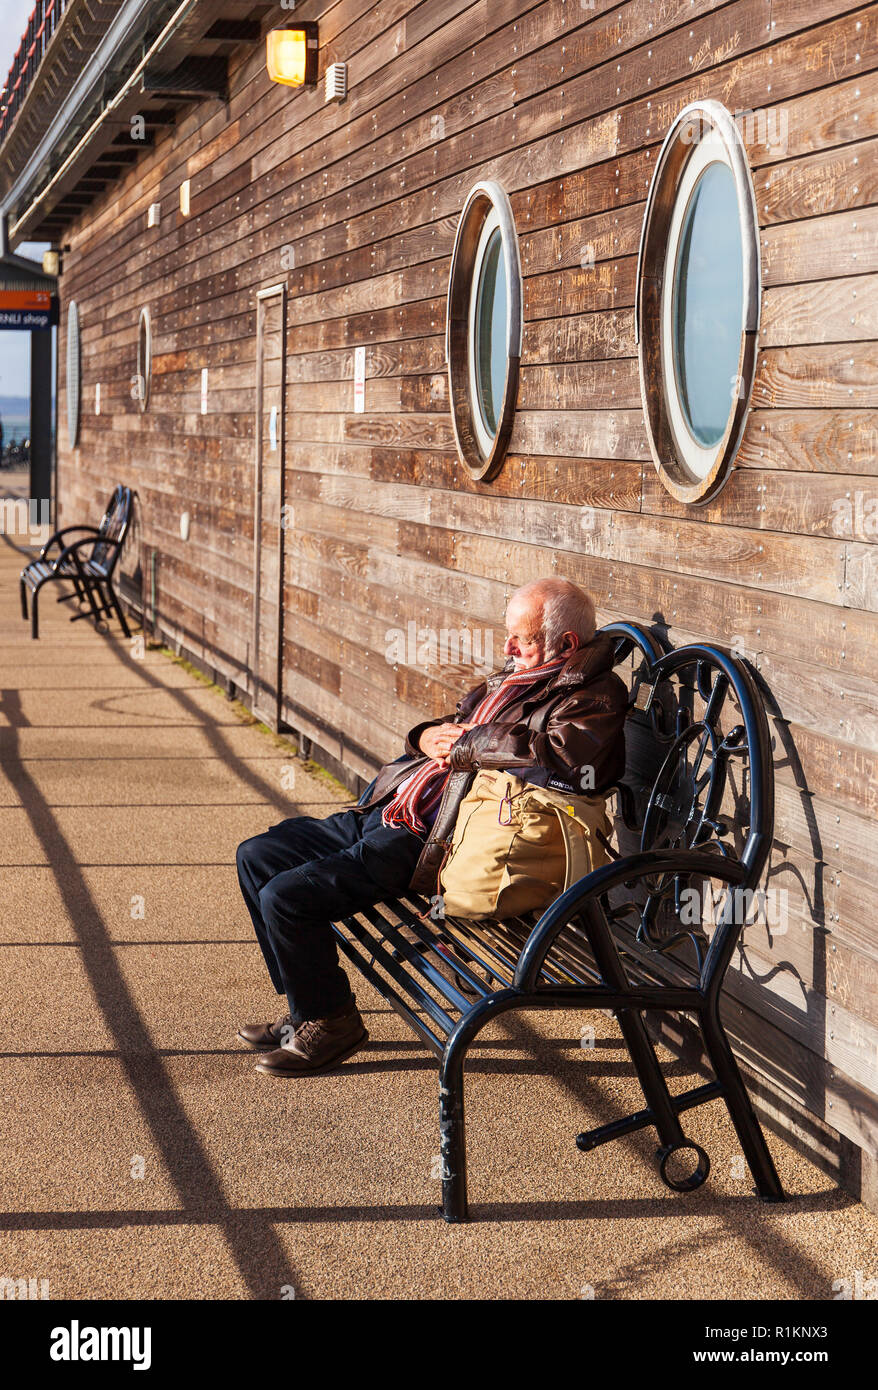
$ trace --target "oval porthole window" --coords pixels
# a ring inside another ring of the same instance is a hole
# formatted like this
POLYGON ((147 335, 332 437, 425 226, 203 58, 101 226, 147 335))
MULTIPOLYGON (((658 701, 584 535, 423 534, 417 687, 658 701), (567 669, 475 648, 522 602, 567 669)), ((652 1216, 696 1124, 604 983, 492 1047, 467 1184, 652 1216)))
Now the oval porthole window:
POLYGON ((726 482, 742 436, 753 383, 760 304, 759 244, 755 199, 744 147, 731 115, 719 102, 705 101, 687 106, 674 121, 659 155, 648 198, 639 256, 635 312, 644 416, 654 463, 665 486, 680 502, 708 502, 726 482))
POLYGON ((81 358, 80 327, 78 305, 72 300, 68 308, 66 352, 66 394, 68 443, 70 448, 75 448, 78 444, 80 420, 81 398, 81 358))
POLYGON ((138 333, 137 364, 137 373, 135 381, 135 395, 142 413, 146 410, 149 401, 151 370, 151 323, 150 314, 148 308, 141 308, 138 333))
POLYGON ((477 184, 468 195, 457 229, 451 265, 446 328, 446 346, 454 432, 459 455, 474 477, 487 480, 499 470, 509 444, 517 394, 522 335, 522 291, 518 241, 508 197, 497 182, 477 184))

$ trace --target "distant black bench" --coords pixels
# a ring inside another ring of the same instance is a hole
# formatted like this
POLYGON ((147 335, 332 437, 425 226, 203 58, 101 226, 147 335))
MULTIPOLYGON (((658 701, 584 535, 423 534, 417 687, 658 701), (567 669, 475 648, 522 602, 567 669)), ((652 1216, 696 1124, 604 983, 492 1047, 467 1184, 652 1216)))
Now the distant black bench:
POLYGON ((773 835, 774 785, 769 733, 764 706, 749 669, 724 648, 695 644, 664 653, 652 635, 632 624, 615 622, 602 630, 616 638, 616 667, 630 663, 630 698, 626 732, 626 774, 617 792, 619 850, 612 861, 572 885, 538 919, 492 922, 430 917, 431 904, 415 894, 379 905, 334 926, 340 950, 440 1059, 439 1120, 444 1220, 456 1223, 467 1219, 463 1076, 465 1056, 485 1024, 514 1009, 601 1009, 615 1014, 646 1100, 645 1108, 576 1137, 582 1151, 652 1125, 657 1130, 659 1171, 664 1184, 676 1191, 692 1191, 706 1181, 710 1166, 705 1150, 685 1137, 680 1114, 721 1096, 725 1101, 762 1201, 782 1201, 785 1195, 719 1015, 720 991, 768 857, 773 835), (643 1012, 688 1013, 697 1019, 715 1079, 677 1096, 669 1092, 644 1021, 643 1012), (693 919, 692 903, 707 904, 710 923, 693 919))
POLYGON ((22 570, 20 578, 22 613, 26 621, 28 614, 28 593, 31 594, 31 629, 33 639, 38 637, 38 595, 44 584, 65 579, 73 585, 73 592, 61 594, 57 602, 76 600, 88 610, 72 615, 71 621, 91 616, 99 630, 115 612, 126 637, 130 637, 130 630, 113 586, 113 577, 131 521, 133 502, 132 490, 121 485, 116 486, 99 525, 70 525, 56 532, 42 548, 38 557, 22 570), (81 538, 74 541, 66 539, 77 532, 81 538))

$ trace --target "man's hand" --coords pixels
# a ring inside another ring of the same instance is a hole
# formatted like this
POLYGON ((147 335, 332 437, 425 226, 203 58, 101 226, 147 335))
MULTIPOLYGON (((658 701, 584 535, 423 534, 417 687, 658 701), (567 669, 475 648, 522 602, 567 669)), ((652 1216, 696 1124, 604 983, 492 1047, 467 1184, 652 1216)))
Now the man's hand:
POLYGON ((443 723, 429 727, 421 736, 419 746, 421 752, 436 762, 442 768, 449 767, 448 755, 452 746, 467 730, 477 726, 470 724, 443 723))

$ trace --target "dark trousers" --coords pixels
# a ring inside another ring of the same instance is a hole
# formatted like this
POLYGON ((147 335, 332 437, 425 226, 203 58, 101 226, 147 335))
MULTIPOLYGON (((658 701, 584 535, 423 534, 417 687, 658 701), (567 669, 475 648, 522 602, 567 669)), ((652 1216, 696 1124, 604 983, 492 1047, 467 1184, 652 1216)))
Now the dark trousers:
POLYGON ((409 830, 383 827, 380 806, 365 813, 349 810, 322 819, 299 817, 286 820, 238 846, 237 859, 239 881, 275 990, 286 994, 293 1023, 323 1017, 342 1007, 350 997, 349 982, 339 962, 331 923, 407 890, 424 841, 409 830))

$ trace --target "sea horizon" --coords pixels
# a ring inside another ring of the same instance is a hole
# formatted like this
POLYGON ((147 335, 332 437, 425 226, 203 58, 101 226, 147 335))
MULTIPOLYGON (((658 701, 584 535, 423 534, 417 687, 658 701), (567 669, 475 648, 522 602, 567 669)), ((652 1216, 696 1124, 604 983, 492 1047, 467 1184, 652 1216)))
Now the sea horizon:
POLYGON ((5 415, 0 411, 0 422, 2 422, 3 436, 3 446, 29 438, 30 432, 30 421, 29 416, 23 416, 15 414, 5 415))

